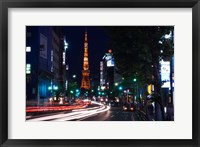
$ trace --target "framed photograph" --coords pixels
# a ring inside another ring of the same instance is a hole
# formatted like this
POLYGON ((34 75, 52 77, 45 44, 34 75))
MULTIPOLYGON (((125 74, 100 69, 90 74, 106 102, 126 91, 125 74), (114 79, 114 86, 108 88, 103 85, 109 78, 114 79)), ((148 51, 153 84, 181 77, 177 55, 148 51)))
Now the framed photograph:
POLYGON ((9 0, 0 2, 1 23, 0 28, 0 103, 0 142, 1 146, 81 146, 166 146, 199 146, 199 105, 198 97, 199 69, 198 65, 199 47, 199 10, 200 4, 198 0, 186 0, 178 1, 162 0, 158 1, 154 0, 130 0, 126 1, 118 0, 98 1, 78 0, 74 1, 66 0, 9 0))

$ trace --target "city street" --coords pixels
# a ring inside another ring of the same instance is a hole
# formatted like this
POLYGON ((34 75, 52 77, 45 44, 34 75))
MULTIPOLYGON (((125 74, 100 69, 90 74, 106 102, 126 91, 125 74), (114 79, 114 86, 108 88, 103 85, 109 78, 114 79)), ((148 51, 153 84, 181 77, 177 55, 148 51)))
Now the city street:
POLYGON ((148 119, 144 113, 140 111, 137 110, 133 111, 125 111, 121 108, 123 107, 112 107, 105 105, 93 102, 94 104, 86 108, 80 109, 76 109, 69 111, 64 111, 50 114, 33 116, 27 116, 27 121, 148 121, 148 119))
POLYGON ((36 26, 28 26, 26 30, 26 121, 149 121, 173 121, 174 119, 174 26, 36 26), (91 100, 94 103, 90 104, 91 100))

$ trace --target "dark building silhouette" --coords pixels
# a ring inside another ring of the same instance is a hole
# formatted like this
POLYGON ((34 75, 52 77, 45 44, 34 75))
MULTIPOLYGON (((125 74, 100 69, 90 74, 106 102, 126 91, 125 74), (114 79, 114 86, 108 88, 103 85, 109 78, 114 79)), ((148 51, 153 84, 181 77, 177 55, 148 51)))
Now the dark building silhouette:
POLYGON ((63 76, 64 78, 62 62, 63 60, 62 56, 64 48, 63 36, 62 31, 62 27, 39 26, 27 26, 26 29, 26 99, 29 100, 36 100, 40 101, 48 98, 54 95, 59 91, 63 91, 63 87, 64 83, 63 76))

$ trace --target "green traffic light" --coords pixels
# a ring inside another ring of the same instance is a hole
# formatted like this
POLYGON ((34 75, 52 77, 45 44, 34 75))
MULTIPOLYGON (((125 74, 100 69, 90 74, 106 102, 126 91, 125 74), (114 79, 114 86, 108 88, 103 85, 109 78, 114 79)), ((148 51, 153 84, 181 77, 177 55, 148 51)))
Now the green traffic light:
POLYGON ((137 80, 138 79, 134 78, 133 81, 136 82, 137 80))
POLYGON ((124 89, 120 86, 119 89, 120 90, 124 89))
POLYGON ((52 87, 50 86, 49 85, 48 90, 52 90, 52 87))

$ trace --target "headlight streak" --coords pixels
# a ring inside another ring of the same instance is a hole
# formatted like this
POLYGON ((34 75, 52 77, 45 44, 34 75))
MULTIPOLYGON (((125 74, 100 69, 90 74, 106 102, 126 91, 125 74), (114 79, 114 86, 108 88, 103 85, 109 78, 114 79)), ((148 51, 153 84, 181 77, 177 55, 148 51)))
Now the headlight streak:
MULTIPOLYGON (((98 109, 100 107, 94 107, 90 108, 81 109, 71 110, 74 112, 83 111, 87 111, 95 109, 98 109)), ((101 105, 101 107, 102 107, 102 106, 101 105)))
POLYGON ((41 117, 39 118, 35 118, 27 120, 28 121, 42 121, 46 120, 59 121, 64 121, 78 119, 94 115, 100 113, 107 111, 111 108, 108 105, 107 107, 101 104, 97 103, 95 103, 101 106, 100 108, 98 107, 94 107, 96 108, 95 110, 93 106, 93 109, 89 108, 80 110, 81 111, 75 111, 65 114, 59 114, 48 116, 41 117))
POLYGON ((109 110, 109 109, 104 106, 100 108, 95 110, 85 111, 84 112, 84 113, 69 117, 65 118, 67 117, 60 119, 56 119, 53 121, 67 121, 76 119, 80 119, 81 118, 90 116, 96 114, 109 110))
POLYGON ((36 118, 30 119, 26 121, 41 121, 54 119, 66 117, 73 115, 80 114, 80 113, 84 113, 84 111, 80 111, 82 112, 75 112, 64 114, 57 114, 55 115, 47 116, 36 118))

